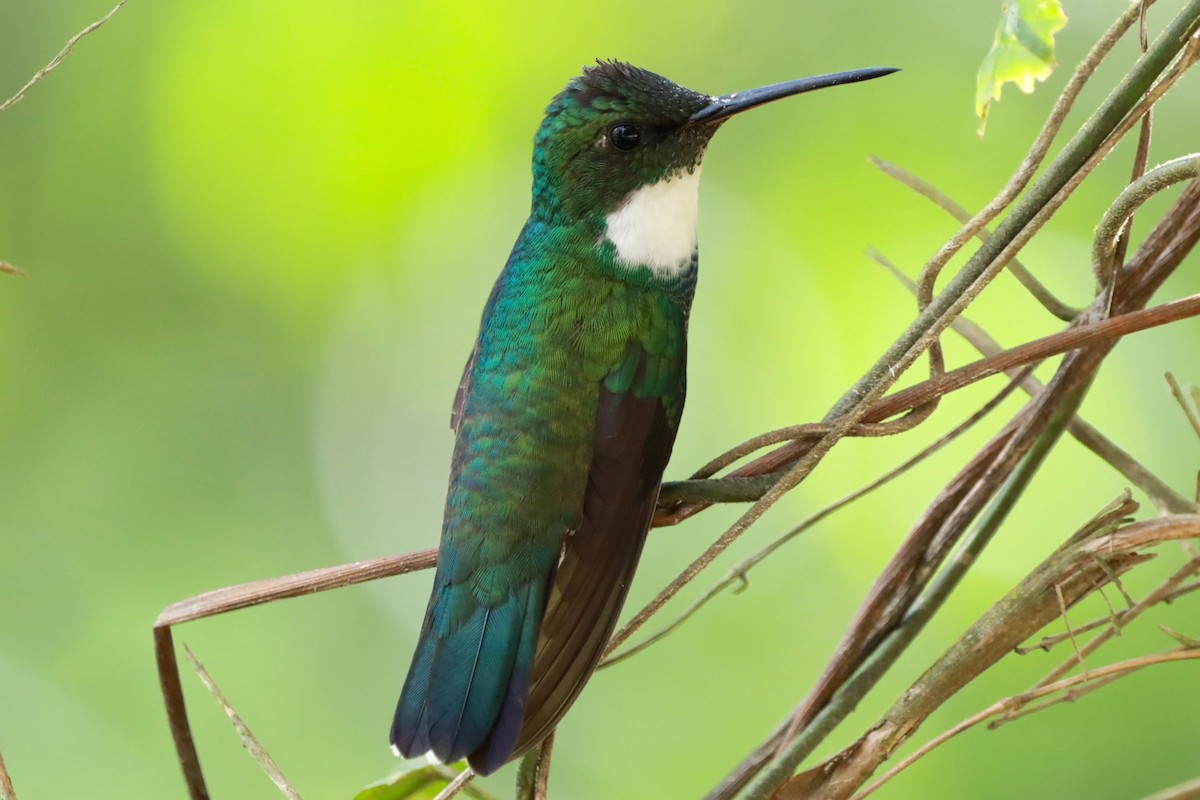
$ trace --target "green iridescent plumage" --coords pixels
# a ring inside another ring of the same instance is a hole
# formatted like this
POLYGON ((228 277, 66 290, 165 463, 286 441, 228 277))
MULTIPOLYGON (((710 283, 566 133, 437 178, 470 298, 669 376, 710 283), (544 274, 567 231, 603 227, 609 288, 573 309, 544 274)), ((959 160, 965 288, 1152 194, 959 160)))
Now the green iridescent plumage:
POLYGON ((485 775, 541 740, 558 723, 594 669, 625 599, 651 518, 684 405, 687 320, 696 281, 695 212, 697 171, 709 138, 724 119, 742 109, 831 82, 795 82, 718 99, 695 93, 650 72, 616 62, 602 62, 571 82, 553 101, 535 139, 532 211, 485 307, 480 332, 455 403, 452 425, 457 433, 434 588, 390 735, 397 752, 410 756, 430 751, 445 762, 465 757, 485 775))
MULTIPOLYGON (((650 399, 661 409, 662 428, 652 476, 631 524, 640 545, 682 409, 684 394, 684 339, 692 279, 680 278, 669 292, 598 273, 588 261, 593 252, 532 222, 526 229, 487 307, 463 398, 440 552, 436 605, 431 605, 425 647, 443 649, 427 654, 429 674, 444 676, 435 690, 447 699, 442 722, 429 721, 429 741, 407 747, 411 751, 430 749, 447 759, 478 751, 496 719, 518 665, 531 663, 551 574, 555 572, 565 532, 581 529, 581 502, 587 491, 603 397, 650 399), (476 656, 449 647, 456 640, 475 643, 476 656), (531 246, 546 258, 530 259, 521 256, 531 246), (458 710, 458 705, 480 715, 478 721, 458 710), (483 614, 489 613, 487 636, 481 628, 483 614)), ((590 672, 599 651, 583 654, 575 672, 590 672)), ((632 456, 642 455, 646 436, 627 445, 632 456)), ((611 420, 607 435, 620 436, 622 418, 611 420)), ((632 568, 636 552, 611 554, 632 568)), ((427 716, 439 698, 420 696, 427 716)), ((624 593, 624 587, 603 587, 604 594, 624 593)), ((607 638, 615 612, 599 642, 607 638)), ((485 770, 490 761, 475 759, 485 770)))

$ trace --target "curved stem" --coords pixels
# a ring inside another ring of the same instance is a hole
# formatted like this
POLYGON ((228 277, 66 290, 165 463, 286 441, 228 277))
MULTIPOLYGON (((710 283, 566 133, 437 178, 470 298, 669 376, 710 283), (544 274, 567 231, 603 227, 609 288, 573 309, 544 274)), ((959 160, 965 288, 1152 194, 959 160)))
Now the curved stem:
POLYGON ((1169 161, 1147 172, 1140 178, 1130 183, 1119 195, 1102 216, 1094 239, 1092 257, 1093 270, 1100 285, 1107 285, 1117 268, 1115 257, 1120 239, 1128 221, 1140 206, 1156 194, 1177 183, 1191 179, 1200 179, 1200 154, 1189 154, 1169 161))

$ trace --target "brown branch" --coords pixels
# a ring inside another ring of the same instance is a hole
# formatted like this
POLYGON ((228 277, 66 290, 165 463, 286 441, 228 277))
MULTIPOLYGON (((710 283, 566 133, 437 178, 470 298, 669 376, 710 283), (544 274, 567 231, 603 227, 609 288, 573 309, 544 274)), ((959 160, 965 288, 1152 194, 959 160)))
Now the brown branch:
MULTIPOLYGON (((1072 703, 1103 688, 1121 677, 1120 675, 1110 675, 1099 678, 1086 672, 1081 685, 1070 689, 1059 696, 1053 696, 1040 702, 1032 703, 1022 709, 1013 711, 1011 721, 1033 715, 1047 708, 1066 703, 1072 703)), ((993 720, 987 727, 990 731, 1002 723, 998 720, 993 720)))
MULTIPOLYGON (((1084 322, 1061 332, 1040 338, 945 373, 938 378, 926 380, 874 402, 862 414, 863 423, 874 423, 922 406, 947 394, 994 375, 1091 345, 1110 343, 1126 335, 1200 315, 1200 295, 1192 295, 1148 309, 1140 309, 1105 319, 1084 322)), ((783 441, 792 442, 733 471, 727 478, 704 482, 705 484, 768 475, 793 461, 798 454, 807 453, 813 441, 828 434, 832 427, 827 423, 812 423, 778 429, 751 439, 726 454, 740 453, 783 441)), ((666 500, 654 522, 655 526, 674 525, 717 502, 745 501, 752 498, 735 491, 717 500, 686 500, 692 496, 707 496, 703 490, 693 493, 677 490, 672 492, 664 491, 666 500)), ((845 436, 868 435, 872 432, 857 423, 846 427, 845 436)))
MULTIPOLYGON (((1117 317, 1103 319, 1108 305, 1094 305, 1091 317, 1081 319, 1070 329, 1026 344, 990 359, 985 359, 951 372, 936 381, 926 381, 878 401, 863 417, 864 421, 875 422, 927 402, 926 393, 946 392, 1012 367, 1090 344, 1103 343, 1110 348, 1112 339, 1141 329, 1144 324, 1158 325, 1195 315, 1197 295, 1150 309, 1139 308, 1200 239, 1200 190, 1194 180, 1160 222, 1139 252, 1138 263, 1126 269, 1133 284, 1123 288, 1117 317), (1122 312, 1129 312, 1137 315, 1122 320, 1122 312), (1153 319, 1160 313, 1166 315, 1160 320, 1153 319)), ((808 441, 798 440, 760 458, 732 473, 736 477, 769 473, 792 460, 808 446, 808 441)))
POLYGON ((1094 344, 1109 342, 1132 333, 1175 322, 1200 314, 1200 293, 1151 308, 1134 311, 1072 328, 1013 348, 949 372, 939 379, 926 381, 891 395, 874 405, 867 417, 868 421, 881 419, 925 402, 927 395, 942 395, 1001 372, 1094 344))
POLYGON ((317 569, 283 577, 251 582, 210 591, 172 604, 162 611, 155 623, 155 628, 175 625, 277 600, 297 597, 431 568, 437 564, 437 548, 429 548, 405 554, 317 569))
MULTIPOLYGON (((950 324, 1063 204, 1107 154, 1191 66, 1200 46, 1192 37, 1200 23, 1193 0, 1166 27, 1149 52, 1139 60, 1012 209, 995 233, 972 257, 931 304, 874 365, 841 399, 830 416, 856 411, 873 400, 921 355, 950 324)), ((921 272, 928 275, 937 257, 921 272)))
MULTIPOLYGON (((1138 140, 1131 171, 1131 183, 1141 178, 1144 174, 1148 163, 1153 124, 1153 110, 1151 109, 1141 121, 1138 140)), ((1112 265, 1124 263, 1127 253, 1132 231, 1133 215, 1131 214, 1120 236, 1112 258, 1112 265)), ((1139 0, 1139 46, 1143 55, 1148 51, 1149 44, 1146 14, 1148 7, 1146 0, 1139 0)), ((1116 284, 1106 287, 1111 297, 1116 293, 1116 284)), ((1111 278, 1119 277, 1114 270, 1111 278)))
POLYGON ((1041 165, 1076 99, 1097 68, 1137 19, 1138 11, 1132 8, 1127 10, 1110 26, 1077 66, 1056 101, 1047 119, 1018 168, 998 194, 978 212, 945 244, 937 252, 927 265, 947 263, 973 237, 1021 194, 1041 165))
POLYGON ((1022 707, 1037 699, 1059 692, 1065 692, 1062 697, 1051 703, 1040 704, 1035 708, 1039 710, 1061 702, 1076 699, 1081 695, 1070 691, 1081 685, 1088 692, 1149 666, 1188 660, 1200 659, 1200 650, 1179 650, 1134 658, 1099 668, 1025 693, 1004 698, 931 740, 906 758, 862 791, 854 796, 852 800, 862 800, 876 791, 918 760, 957 735, 998 714, 1012 714, 1022 707))
MULTIPOLYGON (((1104 285, 1113 280, 1118 266, 1123 260, 1124 245, 1127 240, 1128 229, 1136 211, 1142 204, 1161 191, 1176 183, 1200 178, 1200 154, 1192 154, 1174 159, 1158 166, 1128 185, 1106 211, 1097 228, 1093 249, 1093 270, 1100 284, 1104 285)), ((1109 293, 1113 292, 1113 287, 1109 286, 1109 293)))
POLYGON ((281 599, 305 595, 432 567, 436 562, 436 548, 408 554, 314 570, 296 575, 244 584, 208 592, 168 606, 159 616, 153 627, 153 634, 157 669, 169 726, 191 800, 208 800, 209 796, 190 727, 173 641, 172 626, 182 623, 281 599))
MULTIPOLYGON (((849 797, 941 704, 1060 614, 1059 593, 1068 608, 1153 555, 1142 551, 1167 541, 1200 537, 1200 515, 1179 515, 1136 523, 1112 531, 1129 510, 1127 503, 1076 533, 994 606, 940 657, 893 705, 864 736, 836 756, 790 780, 778 797, 805 797, 814 800, 832 800, 849 797)), ((1199 651, 1188 658, 1200 657, 1199 651)))
MULTIPOLYGON (((1077 415, 1068 422, 1067 430, 1073 437, 1138 487, 1164 513, 1187 513, 1200 511, 1200 505, 1181 495, 1081 416, 1077 415)), ((951 325, 955 331, 985 356, 994 357, 1006 351, 981 325, 962 315, 951 325)), ((907 290, 915 291, 915 284, 900 270, 878 251, 872 250, 867 255, 888 270, 907 290)), ((1044 389, 1043 385, 1033 375, 1026 375, 1021 381, 1021 388, 1034 397, 1044 389)), ((1017 369, 1006 369, 1005 373, 1012 377, 1018 374, 1017 369)))

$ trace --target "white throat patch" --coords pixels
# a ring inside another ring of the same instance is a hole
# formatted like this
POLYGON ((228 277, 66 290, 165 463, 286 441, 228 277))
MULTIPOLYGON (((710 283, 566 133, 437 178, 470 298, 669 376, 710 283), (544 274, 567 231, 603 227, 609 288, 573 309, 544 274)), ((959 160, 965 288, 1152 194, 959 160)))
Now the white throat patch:
POLYGON ((616 210, 607 215, 605 238, 614 245, 618 260, 622 265, 631 267, 646 266, 657 276, 670 276, 686 268, 690 263, 697 246, 696 233, 700 168, 698 164, 691 172, 683 171, 672 174, 657 183, 642 187, 632 192, 616 210))

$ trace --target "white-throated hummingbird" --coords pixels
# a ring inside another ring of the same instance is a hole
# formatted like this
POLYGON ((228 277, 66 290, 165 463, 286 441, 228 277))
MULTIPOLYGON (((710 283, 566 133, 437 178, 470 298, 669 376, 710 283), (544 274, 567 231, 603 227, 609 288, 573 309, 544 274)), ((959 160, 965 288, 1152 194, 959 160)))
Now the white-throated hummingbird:
POLYGON ((466 757, 477 772, 486 775, 536 744, 556 726, 591 675, 615 626, 649 527, 684 404, 687 323, 697 276, 696 221, 701 160, 712 135, 730 116, 759 105, 810 90, 882 77, 895 69, 865 69, 806 78, 718 97, 693 92, 649 71, 611 60, 586 69, 554 98, 534 139, 532 211, 485 305, 480 330, 455 399, 451 422, 456 438, 433 591, 390 734, 395 751, 409 757, 430 751, 445 763, 466 757))

